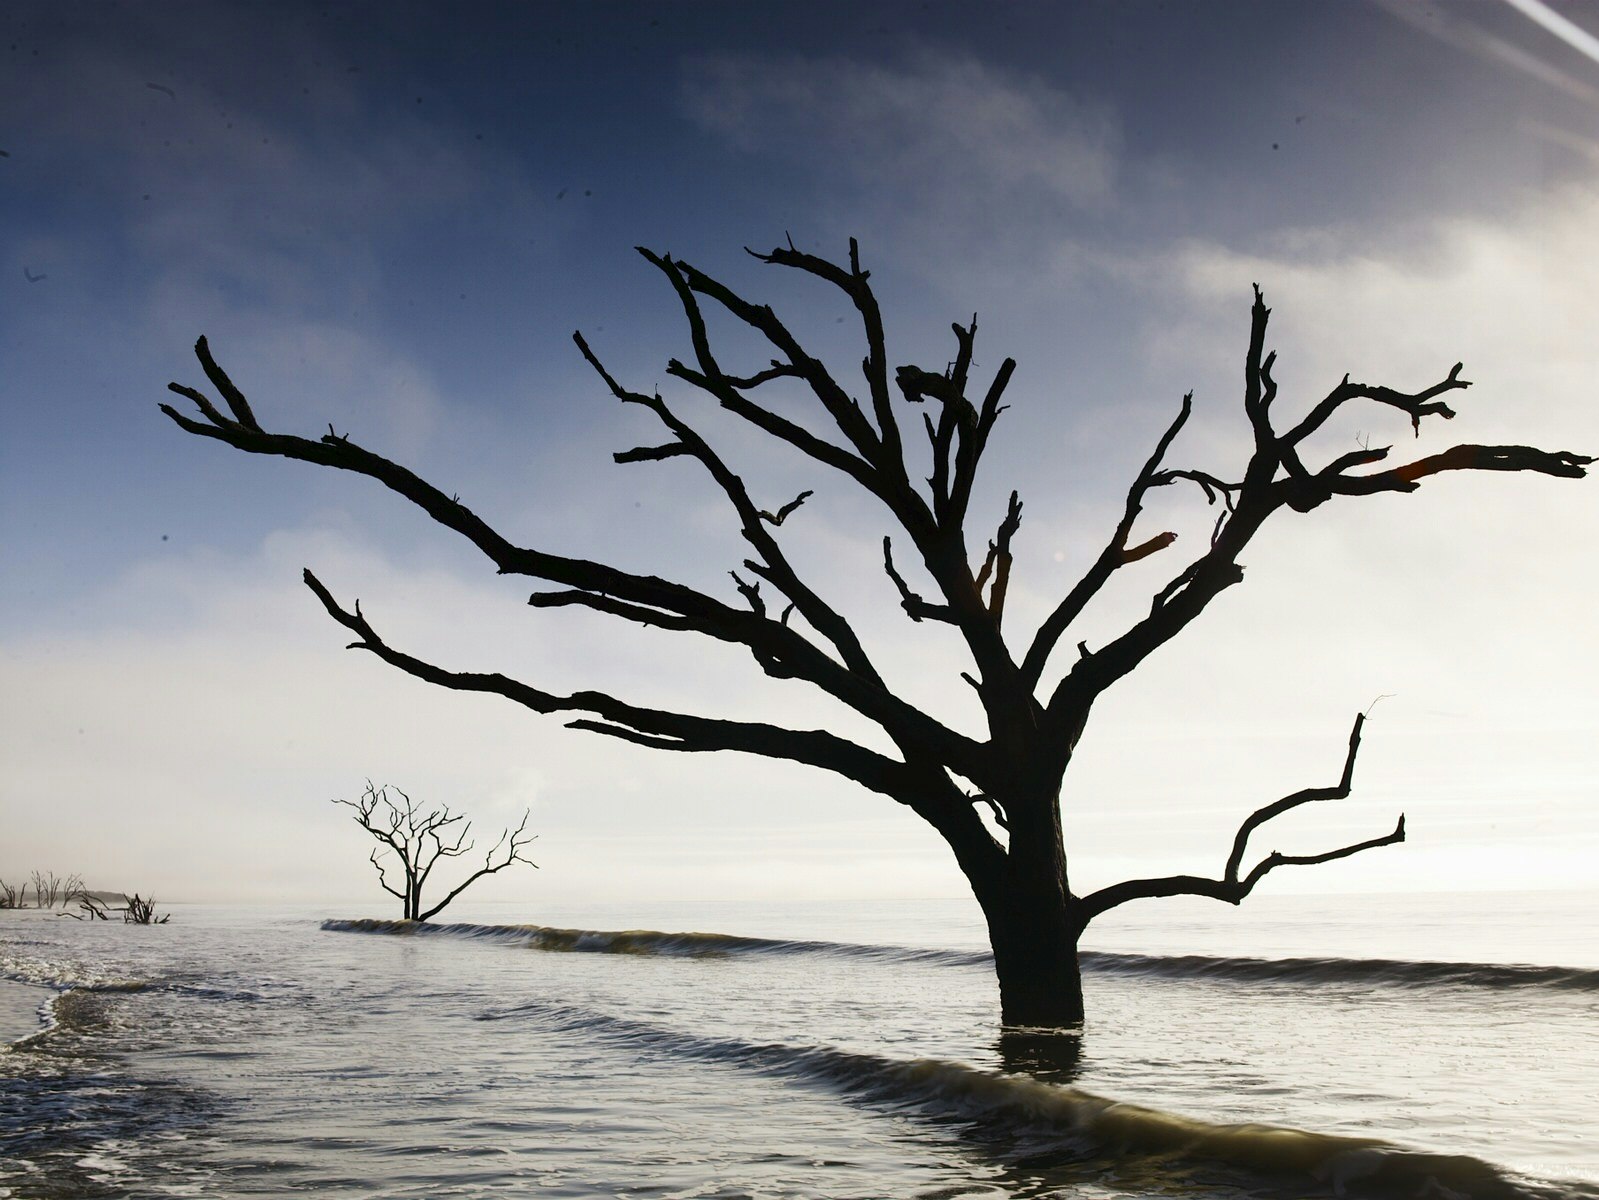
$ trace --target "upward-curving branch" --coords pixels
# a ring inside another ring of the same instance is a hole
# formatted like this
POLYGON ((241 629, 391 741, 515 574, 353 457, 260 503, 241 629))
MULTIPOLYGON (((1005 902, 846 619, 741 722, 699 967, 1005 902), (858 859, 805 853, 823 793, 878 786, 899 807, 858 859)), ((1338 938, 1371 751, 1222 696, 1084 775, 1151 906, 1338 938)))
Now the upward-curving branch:
POLYGON ((1185 895, 1205 896, 1238 905, 1271 870, 1284 865, 1314 865, 1346 857, 1365 850, 1405 841, 1405 816, 1401 814, 1392 833, 1320 853, 1294 856, 1272 851, 1244 876, 1239 876, 1250 835, 1268 820, 1308 803, 1347 798, 1351 793, 1355 761, 1358 753, 1365 714, 1356 715, 1342 776, 1337 786, 1303 789, 1254 811, 1240 826, 1221 879, 1182 875, 1132 880, 1096 891, 1083 898, 1082 904, 1087 920, 1130 900, 1185 895))
POLYGON ((1306 803, 1348 796, 1362 724, 1357 720, 1340 784, 1296 793, 1258 810, 1240 827, 1221 877, 1177 876, 1127 881, 1080 897, 1070 887, 1060 813, 1062 783, 1097 698, 1188 626, 1243 574, 1242 557, 1262 526, 1282 511, 1308 512, 1335 498, 1408 491, 1444 471, 1529 472, 1570 479, 1585 475, 1591 456, 1519 446, 1455 445, 1395 465, 1390 447, 1364 448, 1314 462, 1310 440, 1344 406, 1365 402, 1403 414, 1418 437, 1426 420, 1455 415, 1443 398, 1466 389, 1458 363, 1440 381, 1413 393, 1345 380, 1293 414, 1277 392, 1264 298, 1256 287, 1243 374, 1242 414, 1253 439, 1246 461, 1221 468, 1169 462, 1195 404, 1187 394, 1128 489, 1118 520, 1087 570, 1028 632, 1006 613, 1024 537, 1020 491, 968 533, 976 482, 1018 368, 1009 357, 985 381, 976 377, 977 318, 953 323, 951 358, 932 367, 890 359, 882 313, 854 241, 840 264, 787 245, 753 257, 806 278, 856 313, 865 345, 858 373, 840 374, 807 348, 775 310, 681 259, 640 248, 683 312, 689 351, 665 367, 675 395, 634 391, 610 372, 581 332, 573 340, 611 400, 648 410, 661 425, 660 440, 617 452, 615 462, 668 472, 691 462, 724 499, 747 550, 712 591, 611 564, 522 546, 421 476, 333 430, 313 438, 270 432, 200 338, 195 354, 219 401, 183 384, 170 385, 195 411, 161 408, 182 430, 252 453, 290 458, 373 478, 473 545, 501 572, 538 581, 527 603, 535 609, 583 608, 621 621, 740 646, 765 675, 817 690, 878 731, 876 745, 834 732, 646 706, 595 690, 559 695, 504 675, 443 667, 387 644, 356 605, 347 610, 309 570, 304 579, 333 619, 355 635, 351 646, 434 686, 499 695, 538 713, 563 714, 572 727, 655 748, 694 752, 723 750, 812 764, 911 808, 945 839, 987 917, 1005 1022, 1054 1026, 1082 1017, 1076 941, 1092 917, 1129 899, 1189 892, 1238 903, 1278 866, 1319 864, 1404 840, 1403 817, 1392 833, 1320 853, 1267 855, 1245 871, 1248 840, 1269 819, 1306 803), (882 597, 924 627, 949 626, 970 658, 951 673, 974 688, 981 726, 965 732, 900 695, 846 613, 796 567, 785 540, 815 526, 803 506, 816 489, 779 493, 745 482, 691 406, 704 400, 795 456, 801 467, 866 494, 880 513, 882 597), (1195 485, 1215 515, 1208 543, 1184 560, 1173 559, 1174 531, 1140 527, 1151 491, 1174 484, 1195 485), (1154 577, 1149 605, 1094 649, 1072 631, 1119 571, 1154 577), (727 366, 713 348, 712 322, 731 322, 763 347, 753 362, 727 366), (1046 685, 1057 646, 1075 642, 1078 656, 1046 685))

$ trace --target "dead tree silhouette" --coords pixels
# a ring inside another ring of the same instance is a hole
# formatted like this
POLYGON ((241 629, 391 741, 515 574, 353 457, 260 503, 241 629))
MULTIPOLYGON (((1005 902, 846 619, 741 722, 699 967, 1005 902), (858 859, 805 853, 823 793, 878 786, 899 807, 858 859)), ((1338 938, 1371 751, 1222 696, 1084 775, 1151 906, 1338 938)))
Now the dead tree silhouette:
POLYGON ((381 844, 369 856, 383 889, 402 901, 404 920, 426 921, 439 913, 471 885, 518 862, 537 867, 522 853, 534 836, 525 833, 529 813, 525 812, 518 827, 505 830, 485 856, 484 864, 446 894, 442 900, 424 909, 422 892, 439 860, 461 857, 473 851, 473 843, 467 840, 472 822, 460 813, 451 813, 447 804, 425 811, 417 807, 407 793, 394 787, 401 800, 397 802, 389 796, 389 786, 375 787, 369 780, 361 797, 357 801, 335 799, 333 803, 351 808, 359 825, 381 844), (398 861, 400 886, 391 885, 383 860, 391 852, 398 861))
POLYGON ((1136 898, 1192 894, 1238 903, 1276 867, 1324 862, 1404 840, 1403 816, 1389 833, 1315 854, 1269 854, 1246 871, 1247 842, 1262 823, 1298 805, 1348 796, 1362 731, 1357 716, 1338 784, 1301 791, 1258 809, 1241 824, 1221 875, 1134 879, 1079 896, 1069 885, 1060 814, 1062 781, 1097 699, 1193 622, 1217 596, 1243 579, 1240 556, 1266 521, 1287 510, 1304 514, 1336 498, 1414 491, 1426 477, 1453 471, 1525 471, 1570 478, 1583 477, 1592 457, 1514 445, 1461 445, 1391 466, 1391 447, 1365 447, 1313 462, 1306 441, 1345 406, 1363 400, 1404 413, 1418 432, 1423 418, 1454 416, 1443 397, 1468 387, 1458 364, 1440 381, 1414 394, 1344 380, 1297 418, 1283 415, 1265 342, 1269 312, 1255 287, 1242 403, 1254 444, 1239 474, 1224 476, 1163 463, 1193 409, 1189 394, 1131 484, 1119 519, 1091 566, 1028 637, 1001 633, 1022 503, 1015 491, 987 547, 973 555, 966 530, 973 486, 1016 364, 1007 358, 983 387, 971 379, 976 322, 954 325, 954 359, 936 369, 890 365, 881 313, 853 239, 844 265, 784 246, 755 258, 823 280, 857 312, 864 333, 864 401, 858 400, 774 313, 680 259, 639 250, 669 283, 687 321, 692 361, 670 360, 666 374, 879 501, 897 531, 882 541, 882 565, 910 619, 953 626, 971 657, 972 670, 961 673, 984 710, 985 737, 953 729, 895 693, 844 616, 802 579, 777 539, 777 529, 805 497, 766 511, 714 448, 658 394, 631 390, 611 375, 580 333, 573 340, 615 399, 654 414, 665 439, 614 455, 621 464, 683 458, 697 463, 726 496, 751 554, 733 580, 742 604, 663 578, 514 544, 449 493, 341 434, 312 439, 266 431, 201 337, 195 353, 230 416, 196 388, 169 385, 198 408, 198 417, 161 407, 183 430, 254 453, 282 456, 371 476, 474 544, 500 572, 554 585, 530 596, 535 608, 580 607, 630 622, 742 645, 767 675, 816 687, 883 730, 895 751, 874 750, 838 734, 644 707, 594 690, 557 695, 498 673, 457 672, 388 645, 357 604, 346 609, 309 570, 304 581, 360 648, 417 678, 451 689, 498 694, 539 713, 576 713, 569 726, 668 751, 734 751, 803 763, 844 776, 907 807, 936 829, 951 849, 986 916, 1006 1025, 1064 1027, 1084 1015, 1076 946, 1086 925, 1103 912, 1136 898), (1133 537, 1143 504, 1155 488, 1196 485, 1219 512, 1206 548, 1174 573, 1119 635, 1092 649, 1079 640, 1076 659, 1046 688, 1046 667, 1078 617, 1118 570, 1171 547, 1175 533, 1133 537), (745 326, 774 352, 769 365, 742 376, 725 368, 711 349, 706 306, 745 326), (799 386, 830 428, 824 437, 763 402, 765 386, 799 386), (900 417, 919 412, 931 474, 911 465, 900 417), (923 596, 895 563, 893 538, 901 539, 934 589, 923 596))

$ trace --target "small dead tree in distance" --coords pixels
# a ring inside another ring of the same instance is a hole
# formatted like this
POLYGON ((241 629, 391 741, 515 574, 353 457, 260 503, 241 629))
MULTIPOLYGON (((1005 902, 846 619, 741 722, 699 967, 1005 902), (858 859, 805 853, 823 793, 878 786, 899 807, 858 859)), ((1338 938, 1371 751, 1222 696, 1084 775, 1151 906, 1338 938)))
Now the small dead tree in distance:
POLYGON ((1581 478, 1592 457, 1514 445, 1463 445, 1391 466, 1391 447, 1364 447, 1320 461, 1307 442, 1343 406, 1364 400, 1399 411, 1419 434, 1422 419, 1455 415, 1443 398, 1468 386, 1457 363, 1440 382, 1413 394, 1344 380, 1298 416, 1284 415, 1265 342, 1269 313, 1256 286, 1244 370, 1243 407, 1254 444, 1240 472, 1227 476, 1163 463, 1193 409, 1190 393, 1131 484, 1120 518, 1092 565, 1029 636, 1001 628, 1022 504, 1015 491, 985 551, 971 553, 966 522, 973 484, 1016 364, 1007 358, 984 388, 971 378, 976 322, 954 325, 954 359, 936 369, 889 365, 881 313, 852 239, 846 265, 783 246, 756 259, 814 277, 838 291, 859 317, 864 338, 861 401, 775 315, 682 260, 639 249, 670 285, 687 321, 693 362, 669 361, 667 374, 877 499, 935 591, 924 597, 897 567, 891 537, 884 537, 882 565, 911 621, 950 624, 964 641, 974 669, 961 674, 981 702, 987 736, 960 733, 896 695, 845 618, 796 574, 779 541, 779 527, 805 497, 768 513, 713 447, 658 394, 630 390, 610 374, 579 332, 574 342, 616 400, 654 413, 666 439, 614 455, 620 463, 696 462, 726 496, 752 555, 733 576, 742 604, 655 576, 514 544, 449 493, 332 429, 318 440, 267 431, 200 337, 197 359, 231 416, 194 387, 169 385, 198 408, 198 417, 161 407, 181 429, 253 453, 282 456, 371 476, 477 547, 499 571, 555 585, 530 596, 533 607, 582 607, 628 621, 743 645, 766 674, 818 687, 885 731, 896 753, 877 752, 829 731, 793 729, 644 707, 593 690, 559 696, 501 674, 448 670, 388 645, 356 604, 347 610, 309 570, 304 581, 359 648, 420 679, 451 689, 498 694, 540 713, 576 712, 569 726, 675 752, 734 750, 828 769, 904 805, 934 827, 950 847, 986 917, 1006 1025, 1063 1026, 1083 1018, 1077 942, 1091 919, 1136 898, 1195 893, 1237 904, 1275 867, 1323 862, 1404 840, 1403 816, 1390 833, 1319 854, 1269 855, 1245 871, 1248 838, 1263 822, 1295 806, 1348 795, 1362 726, 1357 717, 1339 784, 1300 792, 1259 809, 1240 826, 1222 875, 1135 879, 1079 896, 1070 888, 1060 815, 1062 781, 1097 698, 1187 627, 1244 573, 1239 559, 1263 523, 1288 509, 1303 514, 1333 500, 1415 490, 1426 477, 1450 471, 1524 471, 1581 478), (1220 513, 1207 546, 1156 590, 1148 609, 1102 646, 1076 645, 1077 657, 1053 686, 1044 687, 1046 667, 1076 619, 1117 570, 1168 549, 1176 535, 1132 536, 1144 502, 1154 488, 1196 484, 1220 513), (763 338, 774 354, 768 365, 742 375, 725 368, 712 349, 705 308, 719 311, 763 338), (826 437, 764 403, 763 387, 780 379, 800 383, 827 422, 826 437), (913 458, 901 431, 901 415, 916 415, 927 442, 913 458))
POLYGON ((65 897, 68 902, 81 885, 80 877, 74 875, 63 878, 52 872, 33 871, 32 875, 36 907, 46 909, 53 908, 65 897))
POLYGON ((426 921, 438 913, 477 880, 496 873, 518 862, 538 867, 522 853, 535 836, 524 833, 530 811, 525 811, 518 827, 505 830, 485 857, 485 863, 435 905, 423 909, 422 890, 439 860, 464 856, 474 848, 467 838, 472 823, 463 814, 450 812, 447 804, 423 813, 399 787, 393 789, 401 798, 398 803, 388 796, 389 786, 375 787, 369 780, 359 801, 336 799, 333 803, 354 809, 356 822, 382 844, 369 858, 378 873, 381 887, 402 901, 404 920, 426 921), (398 859, 404 881, 399 888, 390 883, 382 860, 390 852, 398 859))

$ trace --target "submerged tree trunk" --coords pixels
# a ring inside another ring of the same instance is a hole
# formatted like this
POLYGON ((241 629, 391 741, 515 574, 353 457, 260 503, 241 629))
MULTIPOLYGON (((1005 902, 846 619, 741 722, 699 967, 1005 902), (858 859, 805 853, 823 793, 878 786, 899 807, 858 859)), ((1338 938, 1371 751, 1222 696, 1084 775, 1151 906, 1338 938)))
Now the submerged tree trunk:
MULTIPOLYGON (((1084 1011, 1077 947, 1084 924, 1080 903, 1069 888, 1058 802, 1061 762, 1016 771, 1009 794, 996 798, 995 810, 1007 835, 1008 846, 1001 849, 983 833, 990 853, 979 853, 950 841, 985 915, 1000 993, 1002 1024, 1013 1027, 1066 1028, 1082 1024, 1084 1011)), ((973 840, 967 831, 948 830, 965 843, 973 840)))
POLYGON ((1078 954, 1080 927, 1073 918, 1069 898, 1058 895, 1042 895, 1018 886, 1005 895, 979 898, 985 911, 1000 991, 1002 1023, 1007 1026, 1059 1028, 1080 1025, 1085 1017, 1078 954))

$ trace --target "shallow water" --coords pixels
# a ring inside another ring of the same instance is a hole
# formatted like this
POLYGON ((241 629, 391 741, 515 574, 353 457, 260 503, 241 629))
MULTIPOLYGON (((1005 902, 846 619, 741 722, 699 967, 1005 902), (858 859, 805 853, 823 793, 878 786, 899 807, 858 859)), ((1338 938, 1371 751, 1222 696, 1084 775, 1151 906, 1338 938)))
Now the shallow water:
POLYGON ((689 906, 540 913, 535 929, 519 911, 459 904, 460 923, 418 936, 317 911, 177 907, 169 926, 92 925, 12 913, 0 925, 0 976, 54 987, 53 1026, 0 1057, 0 1194, 12 1196, 270 1196, 1045 1197, 1398 1195, 1599 1196, 1599 963, 1568 898, 1488 898, 1277 902, 1250 916, 1217 906, 1149 905, 1099 929, 1084 981, 1091 1018, 1083 1038, 1001 1038, 980 926, 968 904, 689 906), (639 927, 731 937, 606 936, 639 927), (1246 1123, 1292 1128, 1303 1133, 1221 1128, 1246 1123), (1454 953, 1418 954, 1427 941, 1454 953))

